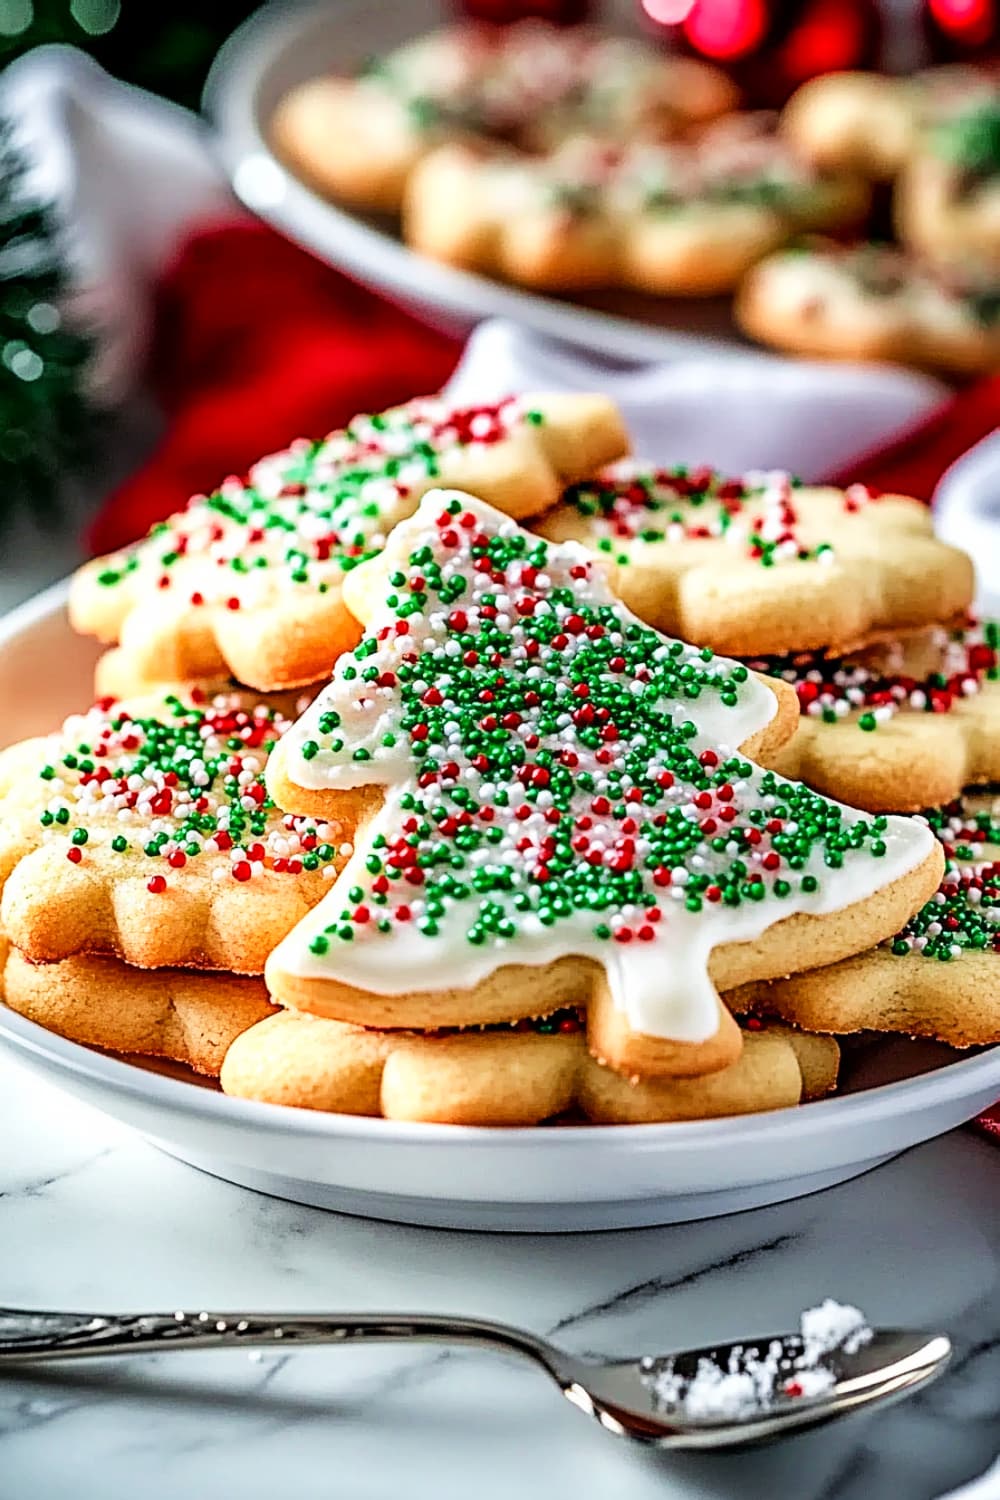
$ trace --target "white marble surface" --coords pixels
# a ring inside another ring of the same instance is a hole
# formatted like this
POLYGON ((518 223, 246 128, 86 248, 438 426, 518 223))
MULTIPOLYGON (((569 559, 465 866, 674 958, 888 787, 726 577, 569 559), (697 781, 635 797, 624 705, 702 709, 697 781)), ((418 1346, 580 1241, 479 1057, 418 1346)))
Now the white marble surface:
POLYGON ((177 1306, 267 1310, 366 1309, 459 1312, 511 1320, 553 1335, 578 1352, 633 1353, 793 1325, 799 1308, 826 1293, 857 1302, 877 1321, 944 1328, 958 1344, 954 1369, 937 1385, 901 1406, 739 1456, 669 1456, 631 1450, 577 1413, 531 1370, 477 1353, 420 1349, 301 1350, 292 1354, 194 1353, 5 1374, 0 1381, 0 1495, 5 1500, 173 1500, 176 1495, 351 1497, 558 1500, 770 1500, 926 1500, 986 1469, 1000 1442, 1000 1149, 967 1129, 942 1138, 849 1185, 794 1203, 696 1225, 589 1236, 488 1236, 421 1230, 341 1217, 256 1196, 183 1166, 0 1057, 0 1303, 120 1310, 177 1306))

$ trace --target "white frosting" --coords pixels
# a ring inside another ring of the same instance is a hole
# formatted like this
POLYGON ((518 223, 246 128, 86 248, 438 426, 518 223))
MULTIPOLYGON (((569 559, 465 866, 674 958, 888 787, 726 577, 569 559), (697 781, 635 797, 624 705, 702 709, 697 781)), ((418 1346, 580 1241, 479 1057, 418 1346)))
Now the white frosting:
MULTIPOLYGON (((341 658, 330 684, 286 736, 286 770, 296 784, 312 789, 385 785, 385 805, 357 841, 357 851, 329 894, 275 951, 274 968, 309 978, 331 977, 379 994, 472 986, 502 964, 545 964, 569 953, 591 958, 606 968, 612 995, 636 1030, 686 1041, 704 1040, 717 1029, 717 999, 706 969, 714 946, 751 939, 793 912, 829 913, 866 898, 923 861, 934 841, 927 827, 898 817, 887 821, 882 857, 848 848, 840 869, 827 868, 819 846, 795 872, 770 869, 775 856, 767 833, 747 849, 736 843, 715 851, 709 839, 750 825, 743 814, 782 807, 780 795, 762 798, 758 768, 726 784, 704 815, 692 802, 693 788, 679 776, 652 808, 636 803, 635 826, 623 841, 623 818, 591 816, 594 803, 607 789, 607 748, 588 749, 567 713, 540 736, 540 749, 577 756, 573 785, 561 816, 588 822, 580 860, 612 870, 617 857, 633 858, 636 872, 651 849, 643 820, 664 813, 699 839, 666 885, 645 874, 638 909, 575 909, 547 924, 543 920, 545 887, 534 878, 551 826, 546 817, 553 801, 544 792, 513 816, 518 792, 508 806, 470 760, 455 723, 440 730, 444 743, 428 746, 438 763, 452 763, 458 774, 419 792, 415 781, 421 767, 400 724, 400 689, 394 674, 406 655, 460 651, 448 626, 449 608, 431 594, 424 613, 408 616, 406 634, 396 634, 396 611, 384 604, 368 622, 366 639, 379 642, 374 654, 341 658), (478 892, 446 901, 434 936, 419 931, 424 887, 393 881, 392 903, 404 899, 412 918, 377 931, 375 906, 349 942, 328 931, 355 902, 346 895, 356 885, 367 895, 373 879, 365 864, 377 839, 400 840, 408 813, 401 803, 408 790, 425 798, 432 810, 457 811, 447 787, 467 788, 500 836, 466 855, 463 880, 480 868, 511 870, 513 888, 504 896, 491 891, 516 924, 516 936, 489 932, 477 946, 467 935, 480 905, 478 892), (696 874, 724 873, 738 854, 769 896, 731 906, 709 897, 698 912, 687 908, 684 884, 696 874), (600 923, 633 932, 627 943, 597 935, 600 923), (782 900, 770 894, 772 880, 789 875, 792 888, 782 900), (382 686, 361 676, 374 667, 392 680, 382 686), (332 736, 320 727, 331 710, 341 723, 332 736), (595 777, 589 788, 575 784, 584 771, 595 777), (327 952, 314 953, 309 944, 326 938, 327 952), (816 891, 800 889, 806 876, 816 877, 816 891), (515 894, 525 897, 528 910, 514 910, 515 894), (701 821, 716 820, 700 838, 701 821)), ((648 651, 649 671, 633 663, 629 691, 642 699, 643 714, 669 713, 696 726, 689 746, 724 760, 771 720, 777 708, 772 691, 752 677, 740 684, 733 707, 708 685, 695 697, 665 701, 655 675, 672 662, 713 672, 717 684, 743 675, 739 665, 662 638, 648 651)), ((460 547, 442 548, 438 516, 455 499, 484 533, 517 536, 519 527, 489 507, 455 492, 435 491, 425 497, 416 515, 395 530, 380 566, 405 573, 411 553, 430 547, 447 580, 458 574, 468 582, 459 602, 474 635, 476 614, 488 594, 516 653, 527 639, 518 623, 517 563, 504 586, 470 567, 469 531, 454 527, 460 547)), ((554 545, 531 538, 532 546, 547 547, 547 559, 533 586, 538 614, 553 607, 560 623, 575 610, 614 604, 599 565, 577 544, 554 545), (574 606, 549 605, 546 595, 566 586, 573 590, 574 606)), ((619 771, 638 744, 642 719, 633 725, 631 743, 613 745, 619 771)), ((645 769, 665 767, 663 744, 652 732, 645 769)), ((609 641, 639 622, 619 603, 609 641)), ((509 739, 534 735, 539 717, 526 710, 509 739)), ((543 664, 524 668, 524 688, 548 680, 543 664)), ((571 639, 559 658, 570 669, 583 634, 571 639)), ((437 666, 412 695, 445 683, 437 666)), ((844 828, 869 819, 855 810, 840 808, 844 828)), ((657 635, 642 626, 647 644, 657 635)))

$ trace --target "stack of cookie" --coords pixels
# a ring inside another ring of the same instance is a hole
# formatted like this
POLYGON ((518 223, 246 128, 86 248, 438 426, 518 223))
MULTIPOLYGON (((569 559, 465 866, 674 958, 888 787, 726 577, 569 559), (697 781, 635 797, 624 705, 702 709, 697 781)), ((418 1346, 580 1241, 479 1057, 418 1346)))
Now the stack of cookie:
POLYGON ((11 945, 4 969, 4 995, 10 1007, 76 1040, 118 1051, 166 1057, 215 1076, 233 1038, 272 1010, 261 976, 269 950, 328 889, 327 882, 350 853, 349 831, 340 822, 282 816, 267 796, 262 775, 267 755, 292 722, 275 704, 236 691, 204 696, 164 691, 124 703, 104 698, 87 713, 72 717, 54 734, 20 744, 0 754, 0 868, 3 929, 11 945))
POLYGON ((1000 1009, 974 992, 993 951, 991 916, 1000 888, 979 847, 996 836, 993 808, 953 799, 997 774, 992 727, 998 706, 996 630, 965 621, 974 583, 968 558, 934 539, 927 510, 906 498, 802 488, 778 473, 725 479, 709 470, 648 470, 629 458, 620 416, 602 397, 533 396, 470 409, 421 400, 268 459, 160 526, 135 547, 82 569, 71 597, 74 624, 112 643, 97 672, 104 699, 49 738, 14 747, 0 758, 0 868, 7 1004, 79 1041, 193 1063, 234 1095, 319 1109, 468 1124, 529 1124, 571 1111, 605 1123, 701 1118, 797 1104, 835 1086, 839 1034, 862 1027, 940 1036, 962 1045, 1000 1040, 1000 1009), (928 983, 929 958, 958 954, 962 983, 928 983), (950 803, 937 816, 905 817, 932 800, 950 803))
POLYGON ((918 814, 942 845, 947 865, 939 888, 892 939, 843 963, 764 983, 746 982, 725 997, 732 1010, 775 1016, 820 1031, 885 1030, 935 1038, 959 1047, 1000 1042, 995 966, 1000 948, 1000 875, 996 797, 988 788, 1000 781, 1000 626, 969 618, 974 573, 968 556, 934 538, 929 510, 901 497, 877 497, 858 485, 843 491, 808 488, 777 472, 730 478, 708 470, 655 470, 626 459, 595 480, 573 488, 541 525, 547 536, 576 538, 610 563, 615 588, 643 617, 684 636, 740 655, 749 667, 794 688, 801 709, 797 733, 767 760, 773 770, 874 814, 918 814))
POLYGON ((236 1039, 223 1066, 223 1088, 244 1096, 414 1120, 524 1125, 576 1105, 592 1120, 633 1122, 696 1117, 792 1104, 833 1084, 837 1048, 813 1035, 759 1022, 742 1031, 718 993, 752 977, 760 982, 855 953, 891 934, 935 891, 944 861, 929 829, 913 820, 867 816, 763 769, 796 730, 799 708, 788 688, 643 624, 611 591, 604 571, 583 549, 534 535, 467 494, 440 490, 394 530, 383 553, 348 579, 347 603, 366 633, 270 760, 267 783, 277 803, 301 815, 359 818, 355 852, 326 899, 276 948, 267 965, 268 986, 285 1011, 236 1039))
POLYGON ((601 398, 552 396, 464 408, 431 399, 353 422, 347 430, 262 460, 249 475, 195 500, 135 547, 82 569, 74 584, 70 611, 76 628, 116 644, 98 663, 96 705, 48 737, 16 746, 0 755, 0 878, 6 957, 4 984, 8 1005, 77 1040, 121 1051, 168 1057, 216 1077, 231 1039, 272 1010, 261 975, 269 952, 323 894, 352 851, 353 820, 302 818, 280 812, 267 793, 263 775, 268 755, 313 693, 295 691, 326 673, 360 632, 343 602, 342 584, 359 561, 379 551, 391 527, 439 480, 470 484, 513 513, 543 509, 557 500, 565 483, 625 451, 626 439, 616 410, 601 398))
POLYGON ((906 79, 847 72, 820 77, 803 86, 785 108, 783 133, 815 167, 892 184, 892 210, 899 247, 884 244, 822 245, 783 251, 764 259, 747 277, 737 297, 736 314, 743 328, 761 341, 800 353, 844 358, 894 360, 963 375, 996 368, 1000 361, 1000 96, 995 73, 970 67, 933 69, 906 79))

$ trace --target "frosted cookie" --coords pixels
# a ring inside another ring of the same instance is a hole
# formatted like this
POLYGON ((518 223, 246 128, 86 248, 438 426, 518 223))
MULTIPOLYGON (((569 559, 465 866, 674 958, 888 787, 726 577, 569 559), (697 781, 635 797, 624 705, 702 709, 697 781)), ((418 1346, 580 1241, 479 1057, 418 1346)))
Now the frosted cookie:
POLYGON ((537 1021, 473 1032, 431 1035, 408 1032, 379 1032, 295 1012, 282 1013, 244 1033, 227 1052, 221 1079, 225 1093, 277 1104, 402 1120, 485 1126, 529 1126, 576 1108, 593 1123, 620 1124, 705 1119, 791 1106, 831 1091, 836 1082, 840 1051, 831 1038, 805 1035, 774 1024, 749 1032, 738 1060, 721 1070, 699 1078, 629 1080, 599 1064, 588 1053, 579 1014, 571 1009, 537 1021))
POLYGON ((372 63, 359 79, 320 77, 295 88, 280 102, 271 119, 269 133, 279 153, 295 172, 325 195, 362 209, 398 211, 408 176, 431 148, 453 139, 500 140, 530 150, 546 150, 567 135, 582 130, 620 138, 638 134, 660 135, 721 114, 735 105, 735 90, 723 73, 702 62, 670 56, 637 40, 603 35, 587 27, 560 28, 536 19, 501 27, 459 25, 435 31, 372 63))
POLYGON ((866 817, 760 770, 751 762, 785 740, 796 717, 788 692, 751 676, 746 667, 660 636, 615 600, 597 563, 579 546, 554 546, 465 495, 439 490, 394 532, 383 559, 351 576, 349 598, 367 632, 271 760, 268 785, 280 806, 326 816, 367 813, 351 860, 327 897, 278 947, 266 967, 269 989, 281 1004, 361 1025, 425 1029, 498 1023, 585 1003, 591 1052, 625 1073, 692 1075, 724 1067, 739 1054, 740 1034, 715 990, 748 976, 784 973, 858 949, 895 930, 935 887, 942 858, 928 830, 909 821, 866 817))
POLYGON ((916 149, 926 127, 977 99, 991 97, 997 85, 987 69, 956 66, 927 69, 907 78, 848 71, 824 74, 800 86, 786 106, 781 121, 783 131, 808 158, 830 170, 854 173, 870 179, 888 181, 895 177, 916 149))
POLYGON ((877 498, 860 484, 843 489, 804 486, 777 470, 730 478, 705 467, 658 469, 628 459, 569 489, 562 505, 536 523, 537 531, 556 541, 577 540, 613 565, 612 586, 630 609, 656 628, 737 656, 780 655, 808 649, 841 650, 891 631, 908 630, 955 617, 968 609, 974 590, 973 566, 966 555, 934 538, 929 508, 912 499, 892 495, 877 498))
POLYGON ((857 227, 868 211, 868 188, 858 180, 818 173, 774 133, 769 116, 741 115, 718 122, 692 142, 614 144, 577 136, 545 158, 529 158, 449 144, 430 154, 410 176, 404 205, 403 234, 414 248, 440 261, 541 289, 565 291, 622 285, 660 294, 711 295, 732 290, 748 267, 802 229, 857 227))
POLYGON ((361 560, 379 551, 391 526, 412 512, 424 492, 439 482, 460 484, 516 517, 534 515, 556 502, 563 483, 628 450, 618 410, 605 397, 565 394, 508 398, 492 405, 456 406, 436 397, 418 399, 380 415, 357 417, 343 430, 315 443, 303 440, 255 465, 245 480, 229 479, 212 496, 200 496, 134 546, 86 565, 74 578, 69 609, 74 629, 125 646, 133 670, 153 680, 185 681, 230 675, 260 690, 296 687, 327 675, 338 653, 357 640, 357 628, 342 600, 344 578, 361 560))
POLYGON ((912 812, 956 798, 965 786, 1000 781, 1000 626, 988 622, 952 629, 942 627, 839 660, 808 654, 785 660, 765 658, 748 663, 795 687, 802 714, 797 734, 768 761, 779 774, 802 779, 817 790, 873 812, 912 812))
POLYGON ((9 939, 34 963, 61 960, 80 953, 112 953, 142 968, 201 967, 260 974, 269 951, 321 897, 351 851, 352 825, 340 817, 328 820, 282 814, 268 797, 263 775, 266 758, 290 723, 273 706, 232 694, 199 707, 170 696, 125 705, 103 701, 85 714, 70 717, 57 733, 18 744, 0 753, 0 913, 9 939))
POLYGON ((965 271, 948 276, 938 273, 889 245, 864 244, 852 248, 821 247, 785 250, 763 260, 749 272, 740 287, 733 312, 744 331, 764 343, 798 354, 834 359, 890 361, 958 374, 985 372, 1000 365, 1000 278, 965 271))
POLYGON ((922 136, 920 145, 900 175, 895 188, 894 213, 897 232, 904 244, 937 264, 960 267, 970 260, 1000 275, 1000 93, 989 98, 939 122, 922 136))
POLYGON ((157 1057, 187 1065, 198 1072, 217 1078, 229 1046, 240 1034, 274 1012, 261 979, 224 974, 207 975, 172 969, 138 970, 109 957, 82 955, 47 964, 32 964, 14 948, 0 971, 0 994, 8 1007, 49 1030, 80 1043, 119 1053, 157 1057))
POLYGON ((861 1030, 888 1031, 936 1039, 956 1047, 1000 1044, 1000 802, 991 794, 970 794, 925 815, 948 855, 947 869, 938 890, 894 938, 869 951, 833 965, 763 985, 746 985, 725 997, 734 1009, 779 1016, 811 1031, 845 1034, 861 1030))

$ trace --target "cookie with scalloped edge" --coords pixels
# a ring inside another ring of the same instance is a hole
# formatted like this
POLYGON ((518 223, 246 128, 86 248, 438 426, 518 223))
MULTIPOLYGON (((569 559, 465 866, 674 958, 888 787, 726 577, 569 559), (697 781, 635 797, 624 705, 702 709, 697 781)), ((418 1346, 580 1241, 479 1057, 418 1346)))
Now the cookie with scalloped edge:
POLYGON ((180 1063, 210 1077, 217 1077, 230 1044, 242 1033, 275 1012, 261 979, 219 973, 210 975, 175 969, 137 970, 110 956, 78 955, 55 963, 32 964, 16 949, 11 949, 4 963, 0 957, 0 994, 8 1008, 53 1032, 83 1044, 126 1055, 156 1057, 180 1063))
POLYGON ((988 69, 965 65, 928 68, 906 77, 848 70, 826 73, 806 82, 792 96, 781 115, 781 130, 809 159, 830 170, 856 173, 874 181, 891 181, 916 151, 924 131, 938 120, 996 92, 996 81, 988 69))
POLYGON ((968 102, 964 108, 947 116, 922 133, 918 146, 901 172, 894 189, 893 213, 896 230, 904 246, 938 265, 950 267, 971 262, 988 268, 996 276, 1000 271, 1000 90, 968 102))
POLYGON ((913 812, 954 799, 966 786, 1000 781, 1000 628, 993 621, 932 630, 835 660, 808 652, 792 658, 752 658, 748 664, 789 684, 798 694, 801 712, 798 732, 769 758, 769 764, 778 774, 803 780, 817 790, 872 812, 913 812))
POLYGON ((978 272, 974 266, 959 267, 954 275, 939 275, 928 265, 893 246, 865 243, 847 248, 829 245, 791 248, 766 257, 742 280, 734 305, 734 316, 744 331, 761 342, 800 355, 836 359, 888 361, 956 374, 985 373, 1000 365, 1000 280, 996 272, 978 272))
POLYGON ((860 179, 817 172, 776 133, 769 115, 732 115, 689 140, 661 143, 635 141, 622 145, 587 136, 572 138, 546 157, 532 157, 456 144, 442 146, 424 158, 409 176, 403 210, 403 235, 414 249, 449 264, 543 290, 566 291, 624 286, 655 294, 705 296, 732 291, 748 268, 800 231, 857 228, 868 214, 869 190, 860 179))
POLYGON ((456 405, 437 397, 420 398, 376 416, 362 416, 318 442, 302 441, 257 463, 245 479, 228 479, 212 496, 199 496, 133 546, 87 564, 75 575, 69 600, 73 628, 126 648, 133 669, 149 679, 179 681, 226 676, 265 691, 305 685, 327 674, 338 654, 357 641, 356 625, 343 601, 343 581, 360 561, 378 552, 394 524, 412 512, 424 491, 442 482, 462 485, 517 517, 536 514, 555 503, 563 485, 628 450, 628 441, 615 406, 601 395, 539 394, 475 406, 456 405))
POLYGON ((296 174, 326 196, 366 210, 399 211, 409 175, 428 152, 449 139, 501 140, 531 151, 544 151, 581 128, 615 138, 673 133, 678 128, 722 114, 736 103, 735 88, 723 72, 699 60, 668 55, 635 38, 606 35, 588 26, 558 27, 537 17, 497 28, 463 24, 440 28, 402 46, 368 66, 358 78, 322 76, 296 86, 280 100, 269 121, 269 134, 278 152, 296 174))
POLYGON ((831 1091, 836 1083, 840 1051, 831 1038, 808 1035, 774 1023, 749 1031, 737 1060, 721 1070, 696 1078, 627 1079, 596 1061, 585 1046, 582 1017, 571 1009, 536 1021, 472 1031, 431 1034, 377 1031, 295 1012, 283 1012, 243 1033, 228 1050, 220 1078, 226 1094, 296 1107, 413 1121, 485 1126, 528 1126, 575 1109, 593 1123, 628 1124, 707 1119, 793 1106, 831 1091))
POLYGON ((85 714, 71 716, 53 735, 25 741, 0 752, 0 916, 9 939, 33 962, 49 962, 87 953, 114 954, 141 968, 192 967, 259 975, 272 948, 323 895, 352 850, 353 822, 343 810, 331 820, 282 814, 268 797, 263 774, 267 756, 291 723, 280 710, 249 695, 230 695, 196 705, 170 695, 124 704, 104 700, 85 714))
POLYGON ((777 1017, 814 1032, 841 1034, 863 1031, 901 1032, 914 1037, 931 1038, 959 1048, 1000 1043, 1000 800, 995 793, 972 792, 924 815, 945 849, 948 864, 938 890, 891 940, 839 963, 763 984, 747 984, 725 996, 734 1011, 777 1017))
POLYGON ((562 504, 533 524, 539 533, 557 542, 578 541, 612 565, 611 587, 639 617, 659 629, 734 656, 781 655, 809 649, 838 653, 870 640, 948 620, 968 611, 974 591, 974 567, 965 553, 934 538, 930 508, 913 499, 894 495, 877 496, 860 484, 841 489, 803 485, 778 470, 728 477, 704 466, 660 468, 627 459, 568 489, 562 504))
POLYGON ((578 545, 555 546, 467 495, 438 490, 394 533, 382 558, 351 577, 349 599, 367 632, 271 760, 268 785, 281 806, 328 816, 367 797, 370 807, 352 859, 327 897, 275 950, 267 966, 269 989, 281 1004, 365 1026, 427 1028, 495 1023, 585 1003, 590 1050, 624 1073, 693 1075, 726 1066, 739 1052, 740 1036, 715 987, 806 967, 818 953, 842 957, 895 930, 936 886, 942 855, 927 830, 904 820, 866 817, 753 765, 786 738, 797 711, 782 688, 753 677, 743 666, 662 636, 636 619, 611 593, 599 564, 578 545))

